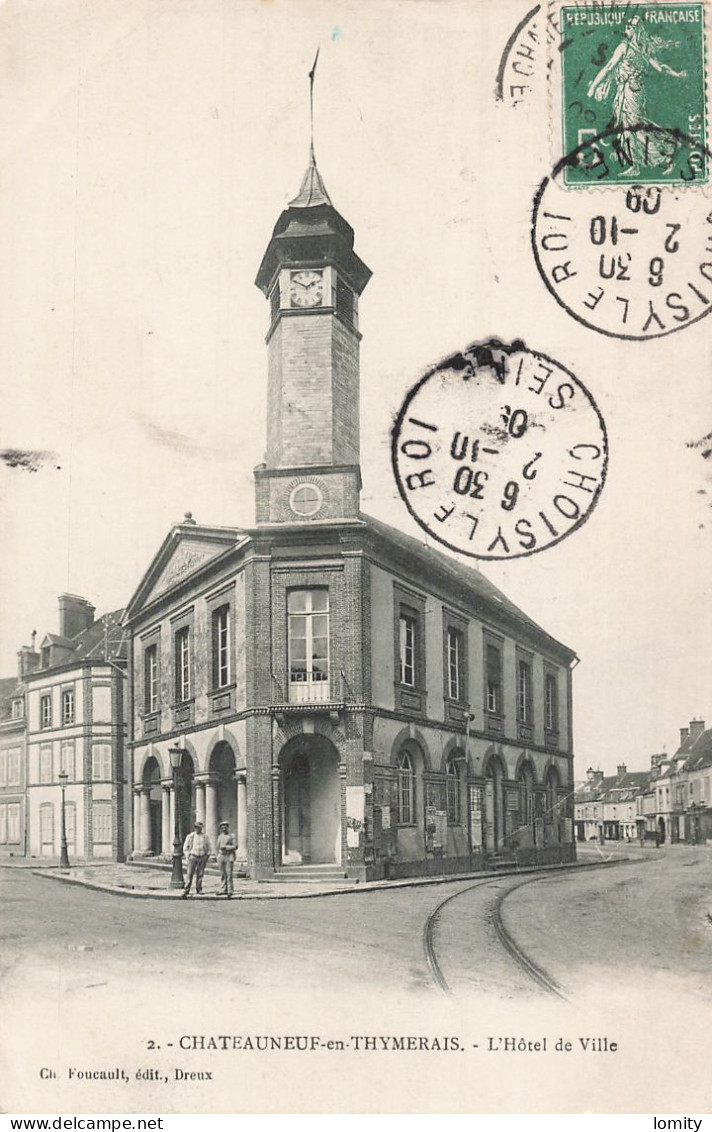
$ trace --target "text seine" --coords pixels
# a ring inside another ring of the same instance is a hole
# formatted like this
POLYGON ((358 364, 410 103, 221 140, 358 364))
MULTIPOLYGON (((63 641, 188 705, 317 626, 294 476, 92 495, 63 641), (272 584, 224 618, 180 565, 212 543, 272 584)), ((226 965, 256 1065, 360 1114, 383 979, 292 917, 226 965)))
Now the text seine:
POLYGON ((618 1043, 606 1037, 580 1037, 572 1042, 559 1037, 552 1043, 545 1037, 537 1039, 529 1039, 522 1037, 487 1037, 487 1052, 547 1052, 547 1048, 552 1048, 556 1052, 572 1052, 576 1047, 585 1052, 598 1053, 615 1053, 618 1049, 618 1043))

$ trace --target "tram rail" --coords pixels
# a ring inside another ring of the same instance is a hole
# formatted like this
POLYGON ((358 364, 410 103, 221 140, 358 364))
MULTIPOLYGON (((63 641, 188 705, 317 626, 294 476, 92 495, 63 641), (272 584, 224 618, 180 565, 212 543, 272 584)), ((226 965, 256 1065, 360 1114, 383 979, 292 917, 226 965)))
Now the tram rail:
MULTIPOLYGON (((544 991, 566 1002, 570 1002, 557 982, 527 954, 504 925, 502 907, 508 897, 526 885, 544 880, 553 875, 559 876, 571 870, 553 869, 526 877, 499 894, 489 915, 490 921, 499 942, 506 953, 519 968, 544 991)), ((436 932, 443 911, 448 904, 478 889, 488 886, 500 886, 505 878, 501 873, 490 878, 480 880, 447 896, 433 910, 426 919, 423 930, 423 945, 427 964, 431 977, 440 990, 447 996, 453 996, 453 991, 439 962, 436 947, 436 932)), ((580 869, 599 868, 618 863, 613 861, 607 861, 578 867, 580 869)))

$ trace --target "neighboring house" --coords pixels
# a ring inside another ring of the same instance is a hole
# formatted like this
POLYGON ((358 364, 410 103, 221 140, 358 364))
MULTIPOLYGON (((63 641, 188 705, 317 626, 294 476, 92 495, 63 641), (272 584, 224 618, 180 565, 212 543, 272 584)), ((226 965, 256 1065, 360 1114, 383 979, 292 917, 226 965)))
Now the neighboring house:
POLYGON ((680 745, 673 756, 661 764, 655 783, 657 828, 661 841, 698 843, 712 838, 712 730, 706 730, 704 720, 696 719, 680 730, 680 745))
POLYGON ((22 681, 22 652, 18 676, 0 680, 0 856, 18 857, 26 854, 26 835, 27 827, 26 804, 26 731, 24 689, 22 681))
POLYGON ((317 866, 361 878, 457 871, 505 854, 526 862, 573 860, 571 673, 576 654, 540 628, 479 572, 360 512, 358 301, 372 273, 353 251, 353 231, 332 205, 312 157, 300 191, 278 220, 256 279, 269 303, 267 461, 255 471, 256 525, 250 530, 200 525, 189 515, 169 532, 126 609, 133 658, 132 729, 135 855, 170 854, 176 813, 169 752, 180 758, 178 815, 181 839, 198 815, 213 839, 222 819, 237 833, 239 862, 252 877, 267 877, 283 867, 317 866))
POLYGON ((577 785, 574 797, 574 813, 575 833, 576 841, 601 840, 603 836, 603 807, 601 785, 604 779, 603 771, 588 767, 586 781, 577 785))
POLYGON ((126 841, 125 726, 124 706, 127 658, 126 639, 120 622, 123 609, 94 620, 94 607, 83 598, 63 593, 59 599, 60 633, 45 635, 38 651, 23 649, 27 739, 28 854, 34 857, 55 857, 60 854, 61 818, 60 772, 66 772, 66 830, 70 859, 124 858, 126 841))
POLYGON ((588 769, 586 782, 577 787, 574 805, 576 833, 577 840, 619 840, 632 841, 640 835, 641 829, 639 821, 643 813, 643 797, 650 791, 651 771, 631 772, 621 762, 615 776, 604 776, 600 770, 588 769))

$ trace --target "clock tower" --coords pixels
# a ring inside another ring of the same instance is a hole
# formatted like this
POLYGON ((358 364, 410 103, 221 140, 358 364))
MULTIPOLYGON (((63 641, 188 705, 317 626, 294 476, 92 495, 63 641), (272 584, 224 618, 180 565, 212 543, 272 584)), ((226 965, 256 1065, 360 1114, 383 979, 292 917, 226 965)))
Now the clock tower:
POLYGON ((299 193, 279 217, 255 281, 269 301, 267 429, 267 463, 256 470, 256 517, 258 525, 358 518, 361 481, 359 463, 359 357, 358 300, 372 273, 353 250, 354 231, 332 204, 317 167, 313 151, 299 193))

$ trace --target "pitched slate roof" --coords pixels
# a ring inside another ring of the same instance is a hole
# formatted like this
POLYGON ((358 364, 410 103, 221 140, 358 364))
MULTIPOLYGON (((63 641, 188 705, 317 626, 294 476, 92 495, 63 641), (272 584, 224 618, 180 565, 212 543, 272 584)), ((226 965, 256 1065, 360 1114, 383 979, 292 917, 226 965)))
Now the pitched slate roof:
POLYGON ((16 698, 20 693, 21 689, 19 688, 18 679, 15 675, 14 677, 0 678, 0 720, 11 719, 11 710, 12 700, 16 698))
POLYGON ((691 745, 691 752, 684 764, 683 771, 688 771, 699 770, 712 765, 712 728, 700 733, 691 745))
POLYGON ((121 624, 124 608, 106 614, 99 618, 87 629, 77 635, 73 640, 74 651, 77 658, 89 660, 125 660, 127 656, 127 635, 121 624))
POLYGON ((126 661, 128 654, 126 630, 121 626, 121 620, 124 612, 123 608, 106 614, 95 620, 93 624, 70 639, 53 634, 46 634, 44 640, 60 646, 67 651, 54 663, 46 667, 40 668, 27 675, 29 680, 54 668, 65 667, 75 662, 109 660, 114 662, 126 661))

